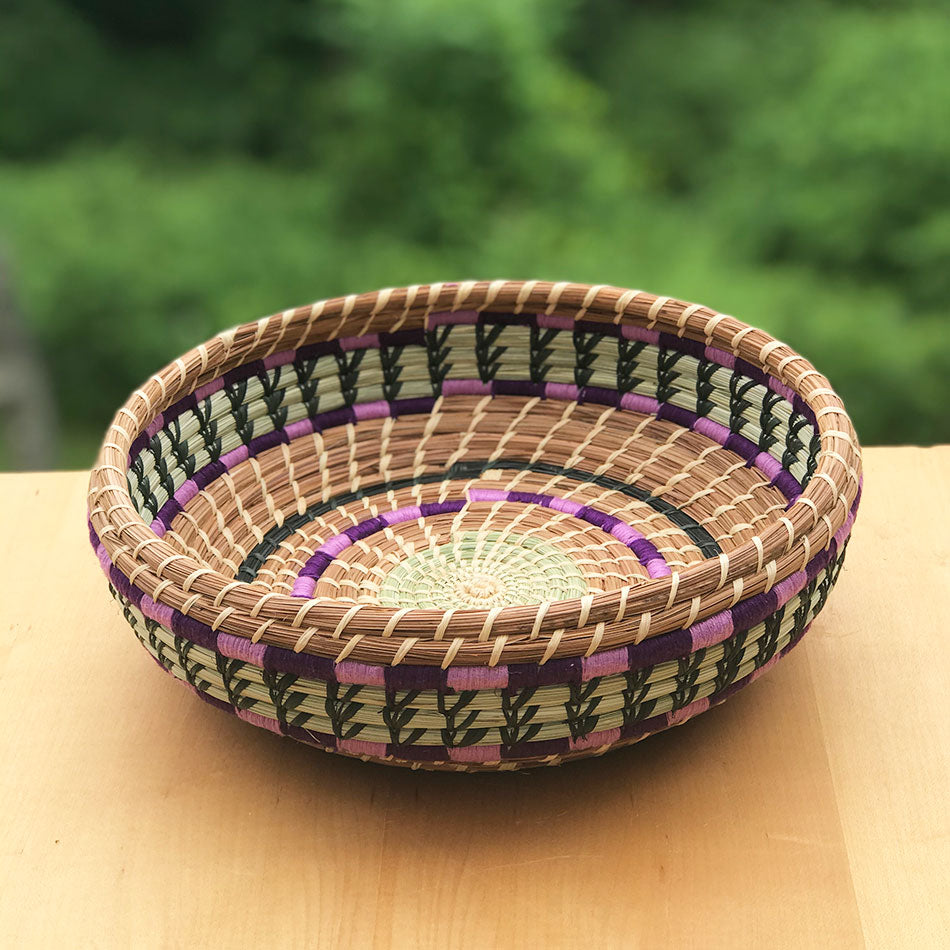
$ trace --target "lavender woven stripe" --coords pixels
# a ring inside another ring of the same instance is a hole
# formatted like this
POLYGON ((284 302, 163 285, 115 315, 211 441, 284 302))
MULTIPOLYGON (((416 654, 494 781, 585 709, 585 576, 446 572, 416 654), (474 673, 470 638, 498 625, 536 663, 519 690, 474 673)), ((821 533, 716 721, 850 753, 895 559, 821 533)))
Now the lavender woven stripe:
MULTIPOLYGON (((807 625, 763 666, 752 671, 711 696, 697 700, 685 707, 613 729, 595 732, 583 737, 523 742, 507 747, 499 745, 480 745, 460 747, 405 745, 342 738, 240 710, 173 677, 206 703, 222 711, 236 715, 270 731, 322 749, 352 755, 364 755, 423 763, 485 764, 511 760, 523 760, 559 755, 621 743, 630 743, 684 722, 723 702, 763 675, 782 658, 795 648, 811 626, 807 625)), ((172 672, 159 664, 170 676, 172 672)))
MULTIPOLYGON (((565 513, 594 525, 617 538, 631 550, 652 577, 667 576, 672 572, 658 549, 641 534, 617 518, 588 506, 554 496, 520 492, 471 489, 468 493, 468 503, 507 501, 514 503, 537 505, 565 513)), ((354 525, 324 542, 308 560, 299 573, 291 592, 292 596, 308 598, 313 596, 317 580, 341 553, 356 542, 396 524, 437 515, 460 512, 466 505, 466 499, 455 499, 396 509, 354 525)))
MULTIPOLYGON (((769 454, 760 450, 755 443, 706 417, 670 404, 660 404, 654 399, 597 387, 579 387, 567 384, 538 384, 522 381, 496 380, 487 385, 478 381, 455 380, 457 392, 467 383, 490 390, 492 395, 520 395, 610 405, 621 409, 656 414, 659 419, 667 419, 704 435, 745 459, 747 465, 758 468, 786 498, 790 506, 802 492, 801 484, 769 454)), ((161 508, 151 526, 157 536, 162 536, 175 518, 196 494, 233 467, 267 450, 307 435, 356 422, 362 419, 430 413, 435 403, 434 396, 391 401, 383 401, 338 408, 269 432, 211 462, 188 479, 161 508)))
POLYGON ((357 349, 378 349, 384 347, 425 346, 425 333, 421 328, 366 336, 322 341, 304 346, 294 350, 283 351, 241 365, 199 387, 195 392, 185 396, 164 410, 134 441, 130 449, 130 457, 134 457, 147 447, 149 441, 156 432, 186 411, 195 409, 200 401, 229 385, 246 380, 279 366, 289 364, 298 359, 305 360, 317 359, 323 356, 342 356, 343 353, 357 349))
POLYGON ((318 579, 340 553, 358 541, 396 524, 437 515, 460 512, 466 504, 464 500, 451 500, 440 502, 427 503, 389 511, 379 516, 355 524, 324 542, 308 560, 299 573, 291 592, 292 596, 308 598, 312 596, 318 579))
MULTIPOLYGON (((608 324, 540 314, 512 314, 466 311, 449 313, 432 313, 427 320, 427 327, 449 324, 498 324, 559 329, 566 331, 638 340, 713 362, 748 378, 780 394, 813 426, 817 426, 814 413, 801 397, 778 379, 728 352, 687 338, 637 327, 608 324)), ((298 359, 307 360, 329 355, 336 356, 352 350, 405 346, 426 346, 425 332, 422 328, 318 342, 246 363, 211 381, 167 408, 134 440, 130 449, 130 460, 144 450, 155 433, 186 411, 197 407, 198 402, 229 384, 239 382, 298 359)), ((521 394, 498 391, 489 383, 491 394, 521 394)), ((505 383, 501 385, 519 385, 516 381, 505 383)), ((451 385, 458 381, 445 380, 451 385)), ((586 386, 583 391, 596 389, 586 386)))
MULTIPOLYGON (((636 670, 689 655, 697 648, 712 646, 728 638, 732 633, 760 622, 789 600, 807 583, 820 574, 845 546, 861 499, 860 488, 848 518, 826 549, 813 556, 804 570, 773 587, 690 627, 667 632, 634 644, 594 654, 587 658, 555 658, 547 662, 500 665, 490 668, 460 666, 444 670, 438 667, 403 664, 385 667, 349 662, 335 664, 332 659, 268 645, 255 664, 269 670, 340 683, 367 683, 399 689, 433 689, 442 691, 466 688, 497 688, 520 689, 559 683, 580 683, 597 676, 636 670)), ((165 604, 157 603, 132 584, 113 564, 90 523, 90 538, 103 570, 117 591, 149 617, 178 635, 220 653, 219 638, 225 635, 165 604)))
POLYGON ((646 568, 651 577, 668 576, 671 572, 665 560, 656 547, 639 532, 616 517, 580 503, 550 495, 489 489, 470 489, 468 495, 470 502, 486 502, 509 501, 514 503, 538 505, 567 514, 596 526, 619 540, 634 553, 640 563, 646 568))

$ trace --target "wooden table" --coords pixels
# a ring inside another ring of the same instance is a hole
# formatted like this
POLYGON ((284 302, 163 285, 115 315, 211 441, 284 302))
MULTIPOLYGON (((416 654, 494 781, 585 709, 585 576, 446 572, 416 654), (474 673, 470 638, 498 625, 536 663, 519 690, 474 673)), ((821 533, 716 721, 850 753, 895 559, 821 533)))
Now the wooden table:
POLYGON ((470 775, 407 772, 326 755, 256 729, 200 703, 154 666, 119 617, 87 543, 83 514, 85 474, 0 475, 0 620, 0 763, 0 946, 544 946, 849 947, 946 946, 950 929, 950 716, 947 711, 950 664, 950 448, 868 450, 864 501, 840 584, 804 643, 766 677, 718 708, 679 728, 603 758, 534 773, 470 775))

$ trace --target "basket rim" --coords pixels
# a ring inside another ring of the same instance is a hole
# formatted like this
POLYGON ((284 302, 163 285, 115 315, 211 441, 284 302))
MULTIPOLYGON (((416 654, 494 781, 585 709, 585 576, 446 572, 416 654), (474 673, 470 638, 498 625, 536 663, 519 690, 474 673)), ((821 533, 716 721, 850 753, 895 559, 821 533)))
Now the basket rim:
POLYGON ((450 665, 505 662, 508 655, 545 662, 553 656, 578 656, 685 627, 771 588, 828 546, 847 521, 861 486, 861 453, 855 430, 839 396, 808 360, 766 332, 705 306, 618 287, 561 282, 494 280, 418 285, 334 298, 291 309, 226 330, 182 355, 151 377, 116 411, 90 476, 87 516, 115 568, 148 596, 213 628, 271 645, 342 659, 450 665), (796 393, 815 414, 820 446, 815 471, 802 493, 780 517, 770 518, 753 537, 732 551, 661 577, 574 599, 483 609, 440 610, 344 603, 327 597, 305 599, 264 589, 261 584, 236 580, 179 551, 154 533, 134 507, 127 483, 128 453, 136 437, 167 407, 205 383, 242 364, 312 342, 424 324, 430 314, 456 310, 556 314, 587 321, 629 324, 696 340, 725 351, 772 376, 796 393), (639 618, 634 637, 618 638, 612 627, 639 618), (444 637, 450 619, 454 630, 444 637))

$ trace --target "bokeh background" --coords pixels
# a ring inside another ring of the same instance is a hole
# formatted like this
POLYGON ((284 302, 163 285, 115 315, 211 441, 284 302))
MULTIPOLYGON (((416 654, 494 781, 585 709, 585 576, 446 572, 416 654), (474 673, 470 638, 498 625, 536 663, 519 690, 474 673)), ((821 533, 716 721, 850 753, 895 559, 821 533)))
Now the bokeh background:
POLYGON ((441 0, 165 0, 5 0, 0 6, 0 423, 0 467, 88 466, 114 409, 137 383, 179 353, 224 327, 318 298, 414 282, 504 277, 613 283, 700 301, 764 327, 810 357, 842 391, 865 444, 950 441, 950 20, 943 2, 625 2, 621 0, 485 0, 466 6, 441 0))

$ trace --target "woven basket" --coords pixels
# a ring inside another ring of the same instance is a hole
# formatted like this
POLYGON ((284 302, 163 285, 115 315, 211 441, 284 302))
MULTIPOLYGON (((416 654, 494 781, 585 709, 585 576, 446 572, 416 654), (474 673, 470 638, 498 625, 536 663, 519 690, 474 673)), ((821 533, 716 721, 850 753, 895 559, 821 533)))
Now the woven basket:
POLYGON ((394 764, 459 770, 519 768, 601 753, 689 719, 755 679, 795 645, 823 605, 839 573, 861 490, 858 440, 839 398, 809 362, 765 333, 704 307, 636 291, 563 283, 497 281, 408 287, 320 302, 237 327, 202 344, 148 380, 118 411, 90 480, 90 537, 123 615, 155 661, 209 703, 267 729, 331 751, 394 764))

